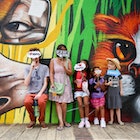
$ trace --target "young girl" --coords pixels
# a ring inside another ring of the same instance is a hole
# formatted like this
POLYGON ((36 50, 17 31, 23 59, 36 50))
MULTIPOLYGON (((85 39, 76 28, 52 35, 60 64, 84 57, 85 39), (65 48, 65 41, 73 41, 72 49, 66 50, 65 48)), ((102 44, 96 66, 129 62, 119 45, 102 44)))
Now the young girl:
POLYGON ((86 60, 82 60, 81 62, 75 65, 74 70, 75 68, 74 79, 74 83, 75 87, 74 98, 76 98, 78 102, 79 111, 81 120, 79 124, 78 128, 83 128, 85 126, 87 128, 91 127, 90 126, 90 122, 88 121, 89 107, 89 96, 88 85, 87 87, 88 83, 89 67, 88 61, 86 60), (83 87, 84 85, 84 89, 83 87))
POLYGON ((108 68, 107 73, 106 72, 105 79, 105 85, 108 86, 107 95, 107 106, 109 110, 110 108, 110 122, 109 120, 108 124, 113 124, 114 120, 114 110, 116 110, 117 120, 120 125, 124 125, 124 124, 121 120, 121 113, 120 109, 122 108, 121 96, 123 95, 122 90, 122 80, 121 82, 122 77, 120 71, 119 72, 120 68, 121 70, 120 63, 117 58, 107 58, 108 66, 107 64, 108 68))
POLYGON ((99 124, 98 115, 100 111, 100 118, 101 116, 100 125, 102 127, 106 127, 106 124, 104 116, 105 112, 104 106, 105 104, 104 89, 105 91, 104 79, 105 78, 101 77, 101 69, 98 67, 94 67, 92 72, 92 76, 89 80, 89 89, 91 94, 90 97, 91 97, 90 101, 92 105, 95 109, 94 124, 99 124))

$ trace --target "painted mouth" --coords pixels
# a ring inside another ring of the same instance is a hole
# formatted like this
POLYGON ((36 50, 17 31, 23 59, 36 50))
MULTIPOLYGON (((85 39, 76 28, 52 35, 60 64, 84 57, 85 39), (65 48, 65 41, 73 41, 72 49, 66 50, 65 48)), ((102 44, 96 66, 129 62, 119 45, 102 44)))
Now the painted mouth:
POLYGON ((10 97, 5 96, 1 96, 0 99, 0 110, 2 110, 4 108, 10 103, 11 99, 10 97))

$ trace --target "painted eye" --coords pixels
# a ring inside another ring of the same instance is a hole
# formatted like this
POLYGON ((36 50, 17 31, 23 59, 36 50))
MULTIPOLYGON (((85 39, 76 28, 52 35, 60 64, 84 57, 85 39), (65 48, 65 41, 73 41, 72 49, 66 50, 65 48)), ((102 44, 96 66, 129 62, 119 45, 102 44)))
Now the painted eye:
POLYGON ((12 23, 8 23, 5 27, 7 30, 15 32, 23 32, 31 30, 32 28, 28 25, 24 23, 20 22, 10 22, 12 23))
POLYGON ((114 56, 120 60, 122 62, 127 62, 135 59, 136 57, 136 49, 133 43, 130 42, 125 40, 113 40, 114 43, 113 48, 113 52, 114 56))

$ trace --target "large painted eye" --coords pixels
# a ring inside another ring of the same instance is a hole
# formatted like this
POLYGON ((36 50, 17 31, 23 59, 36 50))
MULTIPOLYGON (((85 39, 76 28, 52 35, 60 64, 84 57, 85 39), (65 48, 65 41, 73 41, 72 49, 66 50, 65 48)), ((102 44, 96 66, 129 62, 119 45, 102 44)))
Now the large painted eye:
POLYGON ((114 44, 113 47, 113 51, 114 57, 118 58, 121 62, 127 62, 135 59, 136 57, 136 49, 133 43, 130 42, 125 40, 113 40, 114 44))
POLYGON ((12 23, 8 23, 5 27, 6 29, 13 32, 13 31, 16 32, 23 32, 31 30, 32 28, 28 25, 24 23, 20 22, 10 22, 12 23))

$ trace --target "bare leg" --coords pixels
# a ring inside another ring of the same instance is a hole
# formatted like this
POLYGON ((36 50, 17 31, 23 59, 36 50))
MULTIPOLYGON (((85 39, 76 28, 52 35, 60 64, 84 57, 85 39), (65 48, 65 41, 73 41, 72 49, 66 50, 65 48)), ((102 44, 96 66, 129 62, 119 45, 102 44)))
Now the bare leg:
POLYGON ((88 117, 89 113, 89 98, 90 97, 86 96, 82 99, 84 99, 84 108, 85 112, 84 110, 85 114, 85 117, 88 117))
POLYGON ((63 121, 63 113, 62 108, 60 103, 56 102, 56 109, 58 117, 59 122, 59 126, 64 126, 63 121))
POLYGON ((101 118, 104 118, 105 117, 105 113, 104 106, 100 107, 100 112, 101 118))
POLYGON ((85 119, 85 126, 86 128, 90 128, 90 122, 88 120, 90 119, 88 118, 89 112, 89 98, 90 97, 86 96, 82 99, 84 100, 84 105, 85 119))
POLYGON ((66 120, 66 114, 67 104, 66 103, 62 103, 61 106, 62 110, 63 122, 67 121, 66 120))
POLYGON ((71 125, 70 124, 66 122, 66 113, 67 107, 67 103, 62 103, 61 105, 62 109, 63 121, 63 122, 66 127, 70 127, 71 125))
POLYGON ((114 120, 114 109, 110 109, 110 119, 109 124, 112 124, 114 120))
POLYGON ((96 109, 95 107, 95 112, 94 117, 98 118, 99 110, 98 106, 96 109))
MULTIPOLYGON (((104 106, 101 106, 100 109, 101 120, 100 121, 100 126, 105 128, 106 127, 105 114, 104 106)), ((110 121, 110 124, 114 123, 112 122, 114 121, 110 121)))
POLYGON ((95 110, 94 120, 94 124, 97 125, 99 124, 98 113, 99 115, 99 107, 96 107, 95 110))
POLYGON ((117 120, 120 125, 124 125, 124 124, 121 120, 121 113, 120 109, 116 109, 117 120))
POLYGON ((80 118, 84 118, 84 111, 83 106, 82 97, 77 97, 78 104, 80 116, 80 118))

